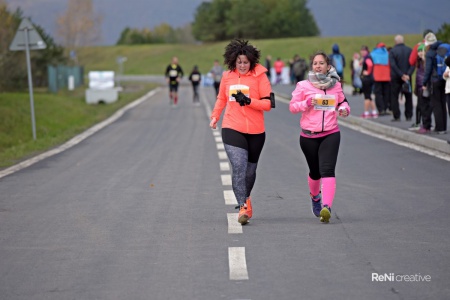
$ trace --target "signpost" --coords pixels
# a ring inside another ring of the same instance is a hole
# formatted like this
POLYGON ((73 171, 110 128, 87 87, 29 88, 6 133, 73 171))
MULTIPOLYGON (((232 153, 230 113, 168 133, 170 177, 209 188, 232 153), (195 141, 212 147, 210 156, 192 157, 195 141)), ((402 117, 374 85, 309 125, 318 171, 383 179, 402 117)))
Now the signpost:
POLYGON ((30 57, 30 50, 38 50, 45 49, 46 45, 45 43, 30 21, 24 18, 22 21, 10 46, 10 51, 26 51, 26 55, 28 76, 28 80, 30 99, 31 117, 32 125, 33 139, 36 140, 36 130, 34 108, 33 89, 31 68, 30 57))

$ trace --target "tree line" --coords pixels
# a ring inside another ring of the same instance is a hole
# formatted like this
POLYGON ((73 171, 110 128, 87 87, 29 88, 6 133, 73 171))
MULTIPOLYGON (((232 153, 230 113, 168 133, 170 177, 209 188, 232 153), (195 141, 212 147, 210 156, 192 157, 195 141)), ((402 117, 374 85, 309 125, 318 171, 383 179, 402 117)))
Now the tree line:
POLYGON ((320 32, 313 16, 306 6, 306 0, 244 0, 213 0, 209 2, 203 2, 197 7, 193 23, 181 28, 174 29, 169 25, 163 23, 152 30, 147 28, 142 29, 130 28, 125 28, 122 32, 117 43, 118 45, 129 44, 182 43, 199 41, 204 42, 213 42, 227 40, 233 38, 264 39, 288 37, 317 36, 320 32))

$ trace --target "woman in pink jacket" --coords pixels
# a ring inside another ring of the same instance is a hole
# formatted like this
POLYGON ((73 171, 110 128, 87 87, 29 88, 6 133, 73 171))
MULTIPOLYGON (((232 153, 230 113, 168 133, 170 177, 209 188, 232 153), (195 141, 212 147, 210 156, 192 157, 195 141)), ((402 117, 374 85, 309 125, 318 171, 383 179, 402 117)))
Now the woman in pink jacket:
POLYGON ((335 170, 340 142, 340 132, 337 120, 337 116, 347 117, 350 112, 350 107, 344 94, 337 74, 326 53, 318 51, 313 57, 311 70, 308 75, 308 79, 298 82, 292 96, 289 107, 291 113, 302 113, 300 121, 300 146, 305 156, 309 169, 308 182, 312 204, 312 211, 315 216, 320 218, 321 222, 328 223, 331 216, 331 209, 336 189, 335 170))

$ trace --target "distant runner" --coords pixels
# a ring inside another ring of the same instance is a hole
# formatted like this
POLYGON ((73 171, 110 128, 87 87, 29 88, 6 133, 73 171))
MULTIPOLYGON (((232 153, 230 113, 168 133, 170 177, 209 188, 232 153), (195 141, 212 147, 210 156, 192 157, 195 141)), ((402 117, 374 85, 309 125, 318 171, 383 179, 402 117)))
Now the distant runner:
POLYGON ((178 86, 180 81, 184 74, 182 68, 179 66, 177 57, 173 57, 172 59, 172 63, 167 66, 165 75, 167 82, 169 85, 169 92, 170 102, 173 107, 177 107, 178 97, 178 86))

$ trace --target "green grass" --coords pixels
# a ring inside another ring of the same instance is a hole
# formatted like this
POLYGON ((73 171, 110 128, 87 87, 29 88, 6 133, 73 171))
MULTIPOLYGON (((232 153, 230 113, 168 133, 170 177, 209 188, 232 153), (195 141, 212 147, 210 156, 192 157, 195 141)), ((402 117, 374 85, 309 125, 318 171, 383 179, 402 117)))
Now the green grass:
POLYGON ((29 93, 0 93, 0 168, 6 167, 26 158, 44 151, 68 140, 72 137, 113 114, 117 109, 138 98, 156 86, 145 84, 130 84, 124 84, 124 91, 117 102, 106 105, 89 105, 85 103, 84 88, 80 88, 72 92, 61 92, 57 94, 35 91, 34 96, 34 101, 36 124, 36 133, 37 139, 33 140, 32 132, 29 93))
MULTIPOLYGON (((178 56, 185 73, 189 73, 194 65, 198 65, 202 73, 207 73, 211 68, 215 58, 222 62, 224 49, 228 41, 216 43, 193 45, 147 45, 125 46, 93 47, 81 49, 78 54, 80 64, 84 65, 86 71, 95 70, 112 70, 117 71, 118 67, 116 61, 117 56, 124 56, 128 58, 124 65, 124 73, 131 75, 154 74, 163 74, 172 56, 178 56)), ((296 54, 306 57, 320 49, 330 54, 333 43, 338 43, 342 53, 346 56, 347 64, 344 77, 349 78, 350 74, 349 64, 354 52, 358 52, 362 45, 366 45, 372 49, 378 42, 383 42, 388 46, 394 46, 394 35, 382 36, 344 37, 337 37, 321 38, 317 37, 262 40, 250 40, 252 44, 261 50, 262 62, 266 56, 270 54, 273 62, 278 56, 285 61, 289 60, 296 54)), ((405 35, 405 44, 411 47, 421 40, 421 35, 405 35)))

